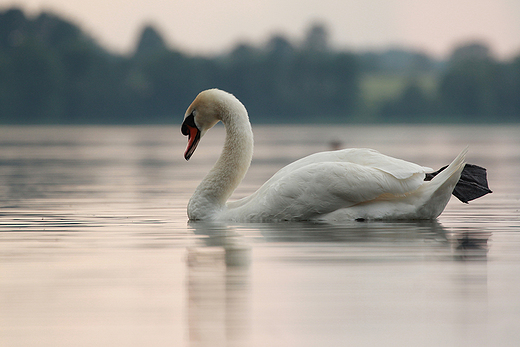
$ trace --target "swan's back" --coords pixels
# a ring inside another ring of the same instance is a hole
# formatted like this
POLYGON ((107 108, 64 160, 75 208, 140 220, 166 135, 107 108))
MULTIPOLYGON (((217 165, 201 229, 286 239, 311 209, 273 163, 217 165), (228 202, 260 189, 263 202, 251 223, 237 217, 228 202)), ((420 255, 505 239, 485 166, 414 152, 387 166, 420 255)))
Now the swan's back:
MULTIPOLYGON (((358 164, 364 167, 370 167, 387 173, 398 179, 407 179, 416 174, 423 174, 434 171, 431 168, 425 167, 409 162, 382 154, 376 150, 361 148, 353 148, 334 151, 319 152, 300 159, 288 165, 277 172, 272 178, 273 180, 278 176, 282 176, 297 169, 311 164, 327 162, 334 163, 351 163, 358 164)), ((423 181, 424 175, 421 179, 423 181)))

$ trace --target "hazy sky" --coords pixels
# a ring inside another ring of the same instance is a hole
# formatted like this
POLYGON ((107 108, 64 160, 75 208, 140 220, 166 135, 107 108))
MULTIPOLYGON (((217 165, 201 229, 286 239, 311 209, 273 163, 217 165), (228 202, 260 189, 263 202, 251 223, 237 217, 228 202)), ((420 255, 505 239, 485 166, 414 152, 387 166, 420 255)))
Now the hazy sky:
POLYGON ((281 33, 294 40, 300 40, 312 21, 320 21, 327 25, 334 45, 339 48, 361 49, 378 47, 403 46, 422 49, 431 54, 447 55, 456 44, 470 40, 480 39, 490 44, 494 51, 502 57, 520 53, 520 0, 263 0, 259 1, 227 0, 0 0, 0 10, 16 5, 35 15, 42 10, 50 10, 78 24, 106 48, 119 52, 127 52, 133 49, 137 37, 144 24, 151 23, 160 31, 169 44, 194 53, 211 53, 231 48, 237 41, 264 42, 274 33, 281 33))

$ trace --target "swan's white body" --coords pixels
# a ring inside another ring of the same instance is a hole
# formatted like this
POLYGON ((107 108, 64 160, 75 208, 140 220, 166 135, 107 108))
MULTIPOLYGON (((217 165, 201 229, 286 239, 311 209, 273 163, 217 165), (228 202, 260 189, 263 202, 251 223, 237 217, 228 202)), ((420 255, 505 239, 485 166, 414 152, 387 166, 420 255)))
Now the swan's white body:
POLYGON ((465 150, 443 171, 430 181, 424 181, 425 174, 432 169, 412 163, 386 156, 370 149, 350 149, 317 153, 301 159, 281 169, 251 196, 231 202, 227 200, 246 174, 252 158, 253 148, 253 136, 246 109, 234 96, 219 90, 213 89, 201 93, 189 107, 183 125, 183 133, 191 136, 185 155, 187 160, 193 153, 199 140, 205 132, 219 121, 223 122, 226 128, 226 139, 222 153, 215 165, 196 189, 188 204, 188 217, 192 220, 215 220, 249 222, 254 221, 357 219, 434 219, 443 211, 448 201, 464 167, 465 150))

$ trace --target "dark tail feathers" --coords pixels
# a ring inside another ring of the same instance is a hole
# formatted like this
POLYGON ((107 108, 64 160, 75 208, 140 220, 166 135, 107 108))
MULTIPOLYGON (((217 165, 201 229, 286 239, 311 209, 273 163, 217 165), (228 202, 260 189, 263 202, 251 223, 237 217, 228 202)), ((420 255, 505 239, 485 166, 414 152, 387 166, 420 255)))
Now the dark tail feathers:
MULTIPOLYGON (((492 193, 488 186, 486 168, 471 164, 466 164, 461 174, 461 176, 457 184, 454 189, 452 194, 464 203, 468 203, 468 202, 481 197, 489 193, 492 193)), ((448 167, 445 166, 435 172, 426 174, 425 181, 430 181, 438 174, 448 167)))

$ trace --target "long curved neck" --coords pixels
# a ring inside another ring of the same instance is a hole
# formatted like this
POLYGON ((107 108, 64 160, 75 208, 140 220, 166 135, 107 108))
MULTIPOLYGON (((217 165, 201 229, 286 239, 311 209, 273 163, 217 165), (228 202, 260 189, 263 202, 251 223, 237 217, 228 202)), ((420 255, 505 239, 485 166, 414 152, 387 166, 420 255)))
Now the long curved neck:
POLYGON ((225 110, 222 115, 222 120, 226 129, 226 137, 222 153, 214 166, 202 181, 196 189, 188 205, 188 215, 190 219, 205 219, 212 218, 215 213, 223 209, 228 199, 244 177, 250 165, 253 152, 253 135, 247 112, 240 103, 240 107, 229 110, 225 110))

